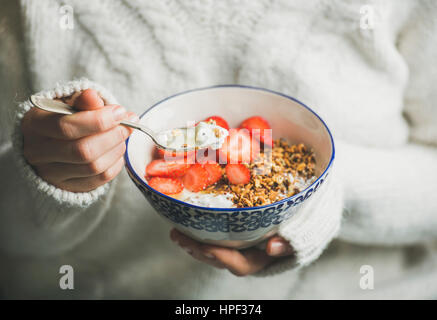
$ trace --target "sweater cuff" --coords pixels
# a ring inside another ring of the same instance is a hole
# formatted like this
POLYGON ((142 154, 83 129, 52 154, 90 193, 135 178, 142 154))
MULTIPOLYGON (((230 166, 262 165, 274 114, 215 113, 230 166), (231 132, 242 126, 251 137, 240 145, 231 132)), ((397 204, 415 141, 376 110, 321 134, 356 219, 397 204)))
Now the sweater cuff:
POLYGON ((319 191, 313 195, 312 199, 301 208, 296 214, 280 225, 278 234, 285 239, 288 240, 295 252, 289 257, 282 257, 261 271, 256 274, 256 276, 265 276, 277 274, 292 269, 297 269, 301 267, 306 266, 318 258, 330 242, 339 232, 343 207, 343 199, 342 188, 335 174, 332 170, 326 181, 319 191))
MULTIPOLYGON (((100 197, 108 192, 111 182, 105 184, 89 192, 79 193, 72 192, 61 189, 45 181, 40 177, 36 173, 33 169, 27 162, 23 154, 23 138, 21 130, 21 122, 25 113, 30 110, 33 106, 29 100, 19 104, 15 114, 15 122, 12 135, 12 139, 15 163, 22 176, 29 185, 31 190, 39 196, 41 195, 52 199, 58 204, 64 206, 85 208, 97 201, 100 197)), ((66 97, 71 95, 75 92, 81 91, 89 88, 94 89, 101 95, 106 104, 117 104, 116 100, 109 91, 99 85, 83 78, 81 79, 57 84, 54 89, 38 92, 37 95, 50 99, 66 97)))

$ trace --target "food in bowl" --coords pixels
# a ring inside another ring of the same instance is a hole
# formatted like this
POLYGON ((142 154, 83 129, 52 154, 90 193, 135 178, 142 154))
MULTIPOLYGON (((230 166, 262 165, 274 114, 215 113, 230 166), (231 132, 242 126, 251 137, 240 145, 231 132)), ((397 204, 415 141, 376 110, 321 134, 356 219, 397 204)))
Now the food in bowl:
MULTIPOLYGON (((165 156, 162 150, 159 155, 153 142, 139 132, 133 132, 127 142, 125 160, 127 173, 136 187, 161 218, 179 231, 200 242, 239 249, 251 247, 274 235, 281 224, 294 216, 306 214, 304 208, 311 203, 320 200, 315 195, 323 193, 329 189, 335 154, 334 142, 328 126, 313 110, 293 97, 267 89, 238 85, 221 85, 212 87, 193 89, 167 97, 147 109, 140 117, 140 123, 157 132, 170 128, 187 127, 186 119, 205 119, 212 114, 216 114, 227 120, 227 124, 219 124, 223 129, 238 128, 245 120, 257 115, 264 115, 273 129, 272 143, 281 138, 293 148, 294 142, 297 149, 301 142, 306 151, 314 155, 315 163, 313 168, 316 179, 300 192, 292 196, 270 204, 240 208, 223 194, 214 194, 202 192, 190 192, 193 202, 188 202, 181 195, 189 191, 184 188, 180 194, 167 195, 148 185, 151 179, 146 179, 146 168, 149 163, 165 156)), ((199 149, 198 153, 205 162, 215 151, 202 153, 199 149)), ((186 156, 175 152, 174 159, 186 156)), ((224 176, 226 164, 220 164, 224 176)), ((269 140, 269 130, 262 136, 269 140)), ((151 213, 145 205, 145 214, 151 213)), ((186 154, 187 158, 192 159, 192 154, 186 154)), ((264 145, 258 144, 263 152, 264 145)), ((195 165, 191 163, 189 168, 195 165)))
MULTIPOLYGON (((205 149, 199 148, 195 151, 181 152, 174 152, 158 149, 153 160, 147 164, 145 177, 150 187, 173 198, 195 205, 206 207, 229 208, 238 208, 262 206, 271 204, 299 193, 315 181, 315 156, 313 151, 302 143, 292 144, 283 138, 272 140, 272 129, 268 121, 260 116, 253 116, 246 119, 235 129, 230 129, 226 120, 218 116, 212 116, 196 124, 191 130, 197 135, 210 127, 216 129, 216 135, 221 138, 220 143, 216 147, 205 149)), ((187 138, 194 135, 187 133, 177 133, 179 145, 186 143, 187 138)), ((204 140, 211 140, 210 136, 204 140)))

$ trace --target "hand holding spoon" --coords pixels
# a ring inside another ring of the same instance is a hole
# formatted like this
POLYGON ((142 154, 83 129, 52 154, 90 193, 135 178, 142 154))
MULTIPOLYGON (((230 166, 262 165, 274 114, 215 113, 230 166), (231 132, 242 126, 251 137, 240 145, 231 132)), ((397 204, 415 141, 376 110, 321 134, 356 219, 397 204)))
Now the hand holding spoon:
MULTIPOLYGON (((205 148, 212 147, 215 149, 221 145, 228 134, 227 130, 212 124, 203 125, 198 128, 178 128, 157 133, 149 128, 139 123, 123 120, 120 124, 140 131, 148 135, 159 148, 171 151, 181 151, 183 152, 193 150, 199 148, 205 148), (179 143, 179 145, 174 143, 170 146, 165 144, 169 138, 173 138, 179 142, 181 141, 178 137, 182 134, 182 141, 187 140, 190 130, 192 134, 192 143, 179 143)), ((74 108, 63 102, 42 97, 33 94, 30 98, 31 103, 36 107, 45 111, 68 115, 77 112, 74 108)))

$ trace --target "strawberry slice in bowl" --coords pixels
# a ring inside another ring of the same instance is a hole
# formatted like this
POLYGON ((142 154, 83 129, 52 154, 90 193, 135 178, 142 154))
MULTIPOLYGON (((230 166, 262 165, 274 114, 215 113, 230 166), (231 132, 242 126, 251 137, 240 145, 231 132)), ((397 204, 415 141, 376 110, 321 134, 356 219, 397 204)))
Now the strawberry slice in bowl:
POLYGON ((183 186, 181 182, 177 179, 161 177, 154 177, 149 180, 149 186, 162 193, 168 195, 172 195, 177 194, 183 191, 183 186))
POLYGON ((220 164, 232 163, 251 163, 259 154, 260 150, 260 146, 259 142, 251 137, 249 131, 245 129, 230 129, 228 137, 225 140, 222 146, 218 151, 218 158, 220 164))
POLYGON ((240 125, 240 127, 248 130, 253 138, 255 138, 266 145, 272 147, 273 145, 272 132, 270 124, 267 120, 260 116, 254 116, 244 120, 240 125))
POLYGON ((167 161, 164 159, 158 159, 152 161, 147 165, 146 170, 146 176, 172 177, 174 178, 183 176, 188 169, 192 166, 184 159, 173 161, 167 161))
POLYGON ((190 167, 182 178, 182 181, 185 188, 192 192, 198 192, 205 189, 208 185, 208 181, 209 177, 208 171, 200 164, 195 164, 190 167))
POLYGON ((227 164, 225 169, 228 180, 231 184, 246 184, 250 182, 250 180, 251 176, 250 171, 245 165, 241 164, 227 164))
POLYGON ((221 179, 223 175, 223 171, 220 165, 216 163, 212 162, 207 163, 203 164, 203 168, 208 172, 208 185, 211 185, 215 183, 221 179))

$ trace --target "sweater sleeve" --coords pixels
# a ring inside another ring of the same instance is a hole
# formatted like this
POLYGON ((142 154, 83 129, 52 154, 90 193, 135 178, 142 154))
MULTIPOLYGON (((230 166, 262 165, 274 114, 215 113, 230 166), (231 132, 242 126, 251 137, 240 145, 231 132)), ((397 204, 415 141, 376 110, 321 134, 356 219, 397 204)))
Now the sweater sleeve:
MULTIPOLYGON (((2 178, 0 206, 0 245, 3 250, 10 253, 33 255, 46 255, 55 254, 70 249, 82 241, 92 232, 104 215, 106 209, 111 198, 113 182, 108 183, 90 192, 84 193, 75 193, 59 189, 41 179, 23 157, 22 140, 20 125, 24 114, 32 107, 29 100, 19 104, 15 111, 15 120, 11 141, 2 141, 2 147, 0 151, 0 174, 2 178)), ((57 98, 70 95, 76 91, 92 88, 97 90, 107 103, 117 103, 112 95, 100 86, 86 79, 82 79, 57 85, 53 90, 45 91, 38 93, 48 98, 57 98)), ((8 106, 2 106, 2 111, 7 110, 8 106)), ((1 103, 14 103, 11 101, 4 101, 1 103)))
POLYGON ((297 269, 308 265, 319 257, 330 242, 339 232, 343 208, 343 190, 337 170, 340 170, 339 166, 334 165, 326 181, 322 186, 320 190, 313 195, 308 203, 304 203, 302 208, 296 212, 293 216, 281 224, 278 233, 279 235, 290 242, 294 252, 291 256, 280 258, 263 270, 257 273, 255 276, 265 276, 277 274, 292 269, 297 269))
POLYGON ((437 239, 437 203, 435 199, 435 193, 437 189, 437 147, 410 144, 406 146, 393 149, 375 149, 350 145, 343 143, 338 148, 338 166, 342 167, 341 174, 345 190, 345 210, 344 219, 340 235, 341 239, 360 244, 387 245, 401 245, 433 240, 437 239))
POLYGON ((436 81, 437 75, 433 66, 437 53, 437 2, 428 0, 418 2, 400 31, 397 41, 397 48, 409 69, 409 75, 404 94, 404 114, 409 121, 410 129, 410 143, 400 147, 383 149, 365 148, 344 143, 339 146, 338 164, 342 169, 342 177, 347 191, 345 199, 346 210, 340 237, 345 240, 365 244, 400 245, 433 240, 437 239, 437 202, 435 198, 437 187, 437 89, 436 81))

